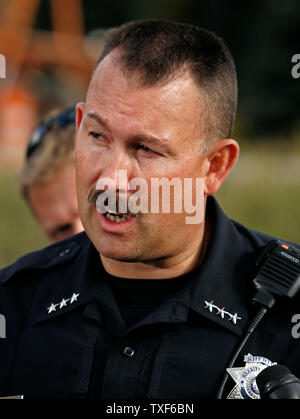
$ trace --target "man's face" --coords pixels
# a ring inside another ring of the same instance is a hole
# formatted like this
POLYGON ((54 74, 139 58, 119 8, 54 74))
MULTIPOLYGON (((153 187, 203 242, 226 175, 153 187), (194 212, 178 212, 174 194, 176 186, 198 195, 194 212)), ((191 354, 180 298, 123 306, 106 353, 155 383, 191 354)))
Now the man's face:
MULTIPOLYGON (((94 191, 100 178, 112 178, 116 183, 116 190, 120 193, 118 182, 120 170, 126 170, 128 183, 135 178, 144 178, 150 190, 151 178, 181 178, 192 178, 195 186, 195 178, 202 178, 204 173, 204 160, 197 148, 197 142, 201 137, 201 114, 203 106, 198 90, 189 75, 184 75, 166 84, 149 87, 142 86, 136 78, 128 78, 122 73, 116 52, 112 52, 100 64, 94 74, 88 91, 86 103, 77 105, 77 122, 78 128, 75 149, 77 189, 79 208, 81 219, 88 235, 101 255, 105 257, 122 261, 148 261, 175 256, 188 250, 190 246, 200 245, 203 231, 203 224, 186 224, 186 213, 143 213, 135 217, 128 217, 125 222, 113 223, 97 211, 95 204, 86 198, 94 191)), ((135 191, 127 191, 129 195, 135 191)))
POLYGON ((82 224, 79 216, 76 193, 75 174, 75 169, 74 165, 68 164, 60 169, 50 181, 40 185, 32 186, 29 190, 29 201, 35 215, 49 238, 53 243, 64 239, 83 230, 82 224))

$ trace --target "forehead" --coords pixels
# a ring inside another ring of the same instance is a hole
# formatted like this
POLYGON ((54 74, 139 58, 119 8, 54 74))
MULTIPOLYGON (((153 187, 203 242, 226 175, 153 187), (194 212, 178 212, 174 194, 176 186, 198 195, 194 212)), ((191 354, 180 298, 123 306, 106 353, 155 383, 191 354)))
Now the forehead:
POLYGON ((137 72, 130 75, 123 73, 118 53, 112 52, 99 64, 92 78, 88 91, 86 105, 89 111, 95 111, 99 110, 107 115, 100 115, 108 118, 112 115, 129 116, 134 116, 137 120, 141 119, 144 122, 153 123, 158 127, 164 123, 182 123, 199 128, 201 121, 201 115, 204 109, 204 104, 199 91, 188 71, 182 72, 167 82, 149 86, 141 83, 137 72))

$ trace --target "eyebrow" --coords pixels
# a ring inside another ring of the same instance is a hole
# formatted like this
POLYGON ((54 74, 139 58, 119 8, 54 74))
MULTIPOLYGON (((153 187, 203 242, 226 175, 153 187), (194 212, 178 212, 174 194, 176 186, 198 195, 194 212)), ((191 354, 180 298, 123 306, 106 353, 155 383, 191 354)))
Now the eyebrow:
MULTIPOLYGON (((130 138, 130 142, 145 142, 159 145, 160 146, 165 147, 168 152, 172 153, 172 150, 170 146, 170 141, 152 136, 153 135, 145 135, 141 134, 141 135, 137 134, 139 135, 135 135, 130 138)), ((89 112, 85 115, 90 119, 96 121, 99 125, 103 126, 106 130, 110 131, 108 123, 102 118, 97 114, 93 112, 89 112)))
POLYGON ((109 130, 108 123, 97 114, 93 112, 89 112, 85 115, 90 119, 91 119, 95 121, 99 124, 103 126, 105 129, 109 130))

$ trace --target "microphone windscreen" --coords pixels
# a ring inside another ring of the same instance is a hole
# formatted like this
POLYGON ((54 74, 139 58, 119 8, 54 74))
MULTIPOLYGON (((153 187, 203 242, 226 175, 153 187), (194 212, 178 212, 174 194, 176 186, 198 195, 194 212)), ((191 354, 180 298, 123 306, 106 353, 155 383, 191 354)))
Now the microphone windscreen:
POLYGON ((265 388, 266 384, 285 375, 291 374, 290 370, 286 367, 281 365, 274 365, 264 369, 257 375, 256 380, 257 385, 260 392, 265 388))

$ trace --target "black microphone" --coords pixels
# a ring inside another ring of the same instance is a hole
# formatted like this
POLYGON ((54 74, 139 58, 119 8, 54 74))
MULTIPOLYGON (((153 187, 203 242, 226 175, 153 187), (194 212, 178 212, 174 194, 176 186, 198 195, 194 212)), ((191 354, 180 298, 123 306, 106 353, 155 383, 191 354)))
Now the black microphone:
MULTIPOLYGON (((258 304, 260 307, 256 315, 246 330, 246 332, 241 342, 231 358, 226 370, 232 368, 239 355, 250 337, 269 309, 271 309, 278 297, 287 297, 292 298, 297 294, 300 289, 300 250, 279 240, 271 240, 261 253, 257 262, 257 269, 254 281, 255 286, 257 291, 253 298, 253 302, 258 304)), ((222 399, 223 392, 229 375, 226 372, 217 394, 217 399, 222 399)), ((270 398, 300 398, 300 386, 298 390, 298 397, 290 397, 290 395, 277 397, 267 397, 270 398)), ((271 381, 278 377, 271 376, 271 381)), ((284 374, 291 374, 288 370, 284 374)), ((297 380, 297 387, 300 385, 297 380)))
POLYGON ((257 375, 256 380, 257 385, 259 390, 261 399, 300 399, 300 380, 290 372, 290 370, 284 366, 278 365, 274 365, 264 369, 257 375))

